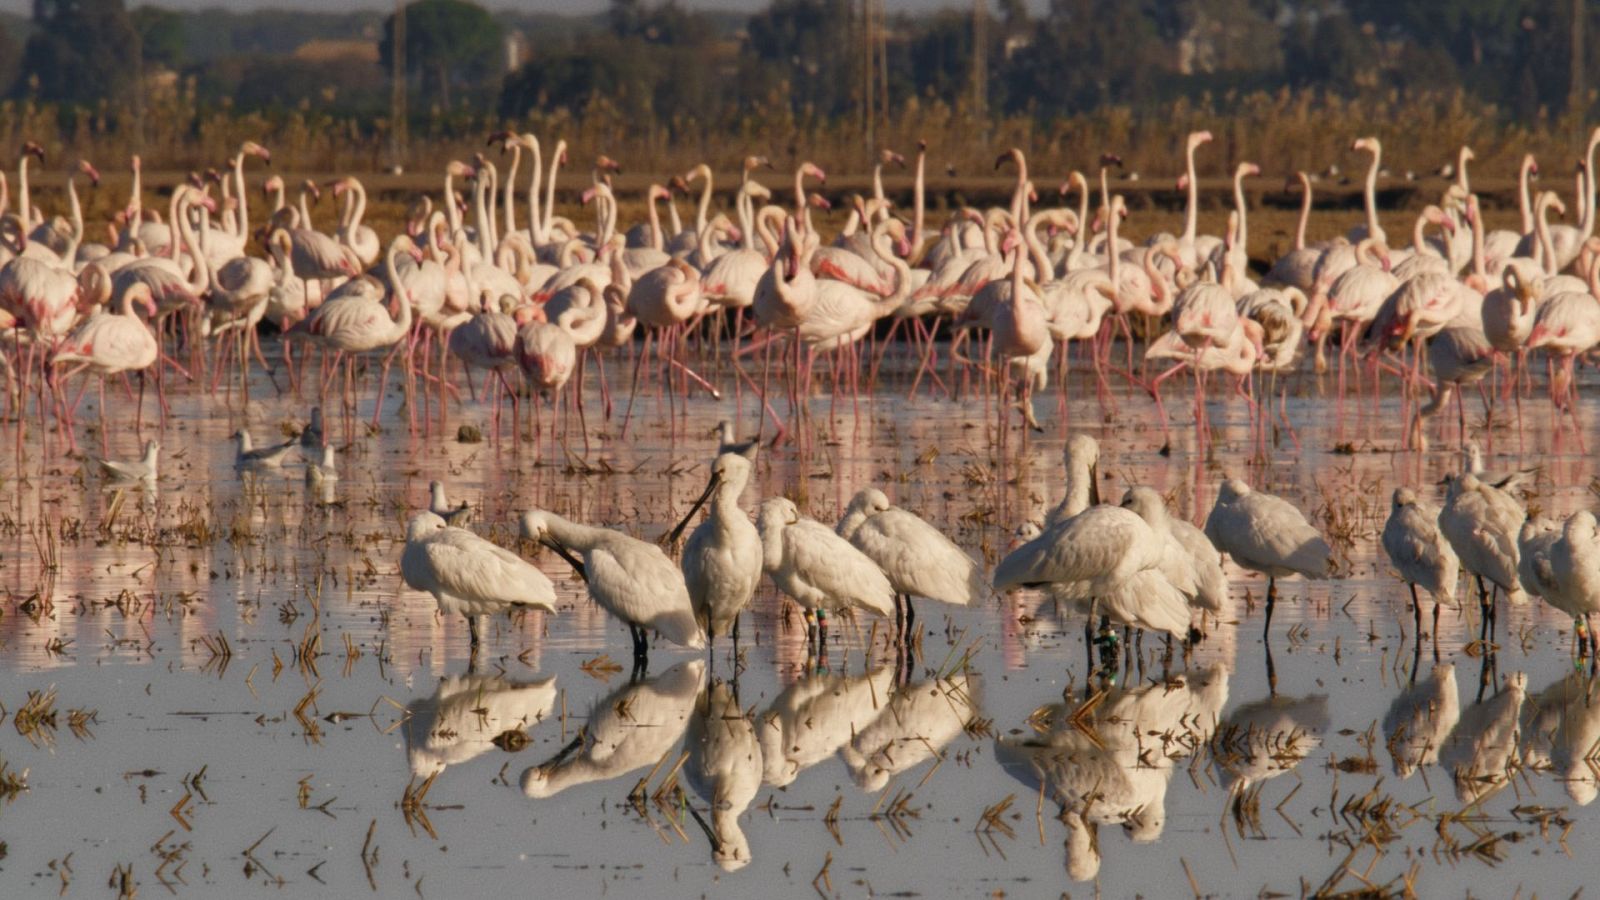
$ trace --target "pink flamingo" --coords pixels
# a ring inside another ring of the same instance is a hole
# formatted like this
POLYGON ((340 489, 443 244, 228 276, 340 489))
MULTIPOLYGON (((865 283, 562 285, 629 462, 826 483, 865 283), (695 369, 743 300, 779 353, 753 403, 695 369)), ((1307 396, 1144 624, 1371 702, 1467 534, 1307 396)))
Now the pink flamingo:
MULTIPOLYGON (((107 377, 128 372, 138 372, 140 384, 139 400, 136 409, 136 433, 142 431, 142 404, 145 382, 145 371, 159 358, 159 348, 154 334, 133 312, 134 303, 140 303, 153 316, 155 303, 149 287, 138 283, 120 296, 116 313, 98 311, 59 343, 50 359, 52 366, 78 364, 77 368, 59 377, 57 384, 86 369, 99 376, 100 425, 103 452, 109 447, 104 384, 107 377)), ((69 440, 72 445, 72 419, 78 400, 67 409, 64 399, 58 395, 69 440)))

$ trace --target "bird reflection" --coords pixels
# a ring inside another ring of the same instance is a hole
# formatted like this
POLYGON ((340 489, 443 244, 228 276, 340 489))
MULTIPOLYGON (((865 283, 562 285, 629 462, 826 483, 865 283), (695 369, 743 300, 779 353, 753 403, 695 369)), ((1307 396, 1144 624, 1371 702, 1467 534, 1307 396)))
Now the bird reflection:
POLYGON ((683 662, 656 677, 630 683, 595 703, 587 723, 577 739, 552 761, 526 769, 521 776, 522 791, 530 798, 547 798, 574 786, 620 777, 634 770, 655 764, 681 739, 687 729, 704 680, 705 663, 702 659, 683 662))
POLYGON ((690 725, 686 744, 690 757, 684 771, 690 784, 710 805, 714 860, 724 871, 734 871, 747 865, 751 859, 750 845, 738 821, 756 795, 762 780, 762 755, 754 721, 742 712, 731 685, 718 680, 701 693, 690 725))
POLYGON ((965 672, 949 678, 925 681, 901 688, 891 697, 883 710, 840 751, 857 785, 865 791, 874 792, 882 789, 892 777, 940 754, 942 748, 961 733, 977 712, 979 702, 973 681, 965 672))
POLYGON ((1219 728, 1214 746, 1215 762, 1222 785, 1236 796, 1254 786, 1290 771, 1321 745, 1322 735, 1330 725, 1326 695, 1313 695, 1302 698, 1272 697, 1238 707, 1219 728))
POLYGON ((433 695, 413 700, 407 707, 404 734, 408 758, 413 776, 424 777, 442 772, 447 766, 463 764, 490 750, 497 738, 509 731, 521 732, 541 721, 551 713, 556 699, 555 675, 526 683, 511 682, 495 676, 469 674, 442 677, 433 695))
POLYGON ((1526 673, 1516 672, 1508 676, 1501 690, 1489 699, 1472 705, 1463 713, 1456 729, 1440 754, 1439 763, 1454 775, 1457 797, 1463 803, 1481 799, 1505 784, 1509 779, 1520 739, 1520 712, 1526 696, 1526 673))
POLYGON ((1096 828, 1103 823, 1121 825, 1134 842, 1147 843, 1159 839, 1165 826, 1165 794, 1177 762, 1209 741, 1227 699, 1229 672, 1225 665, 1217 664, 1171 682, 1107 690, 1077 707, 1056 704, 1040 708, 1028 719, 1036 734, 1024 737, 1003 737, 996 739, 996 757, 1006 771, 1034 791, 1043 789, 1056 799, 1068 830, 1066 845, 1068 874, 1076 880, 1089 880, 1097 874, 1101 859, 1096 828))
POLYGON ((1408 778, 1420 767, 1437 763, 1441 749, 1460 719, 1461 710, 1454 664, 1445 663, 1434 666, 1429 678, 1408 688, 1399 695, 1385 716, 1383 726, 1395 773, 1403 779, 1408 778))
POLYGON ((888 702, 894 680, 894 668, 884 667, 875 671, 852 677, 840 674, 815 674, 792 685, 777 697, 756 723, 763 756, 764 781, 778 787, 792 783, 803 770, 824 760, 842 748, 878 716, 888 702))
POLYGON ((1578 670, 1549 686, 1529 703, 1536 711, 1524 734, 1524 763, 1531 768, 1550 768, 1554 777, 1563 782, 1570 797, 1580 806, 1592 803, 1600 789, 1600 768, 1595 761, 1600 754, 1600 685, 1591 674, 1578 670))

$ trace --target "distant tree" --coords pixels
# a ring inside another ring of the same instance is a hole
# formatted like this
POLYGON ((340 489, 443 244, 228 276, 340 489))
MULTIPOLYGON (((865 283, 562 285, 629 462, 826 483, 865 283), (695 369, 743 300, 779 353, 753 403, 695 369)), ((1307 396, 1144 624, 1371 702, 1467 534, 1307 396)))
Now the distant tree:
POLYGON ((185 47, 184 16, 176 11, 155 6, 144 6, 136 9, 130 14, 131 22, 139 34, 145 61, 157 63, 171 69, 177 69, 183 64, 185 47))
POLYGON ((21 61, 21 49, 16 40, 6 29, 0 28, 0 95, 9 93, 16 81, 21 61))
POLYGON ((121 0, 33 0, 33 18, 37 29, 24 48, 19 89, 35 91, 41 99, 77 103, 116 102, 126 100, 137 84, 136 75, 139 70, 140 38, 121 0))
MULTIPOLYGON (((474 86, 482 84, 501 69, 501 27, 484 8, 464 0, 417 0, 406 7, 405 60, 408 75, 419 78, 424 94, 435 98, 446 111, 450 107, 452 86, 474 86)), ((385 19, 380 47, 380 61, 386 68, 392 64, 394 22, 392 15, 385 19)))
POLYGON ((775 0, 767 9, 751 16, 747 28, 750 51, 763 62, 768 75, 787 82, 797 106, 808 106, 823 114, 841 113, 850 108, 856 69, 856 54, 850 31, 853 4, 848 0, 775 0))

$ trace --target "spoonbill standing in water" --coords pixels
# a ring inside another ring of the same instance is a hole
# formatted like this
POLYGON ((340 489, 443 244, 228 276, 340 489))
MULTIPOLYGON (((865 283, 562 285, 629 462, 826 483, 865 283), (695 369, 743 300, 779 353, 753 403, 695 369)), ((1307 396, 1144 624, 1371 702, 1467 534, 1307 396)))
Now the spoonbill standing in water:
POLYGON ((407 539, 401 559, 401 574, 408 587, 433 594, 441 613, 460 613, 468 619, 474 659, 480 644, 479 618, 520 607, 532 607, 554 613, 555 592, 552 583, 541 571, 509 550, 500 547, 467 530, 446 525, 442 518, 426 510, 415 515, 408 526, 407 539))

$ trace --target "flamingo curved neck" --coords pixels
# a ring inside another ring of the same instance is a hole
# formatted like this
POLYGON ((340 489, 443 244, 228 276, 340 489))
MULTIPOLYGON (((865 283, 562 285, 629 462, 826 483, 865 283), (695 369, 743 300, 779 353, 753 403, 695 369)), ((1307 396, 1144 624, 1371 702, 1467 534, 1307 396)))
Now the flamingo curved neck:
POLYGON ((1364 201, 1369 235, 1377 237, 1386 243, 1385 236, 1379 223, 1376 204, 1376 182, 1381 162, 1381 145, 1374 140, 1369 147, 1372 157, 1368 170, 1364 190, 1364 201))
POLYGON ((544 212, 543 237, 545 241, 549 240, 554 218, 556 186, 559 171, 566 149, 566 141, 558 140, 550 161, 544 212))
POLYGON ((1519 174, 1519 207, 1521 226, 1521 233, 1525 235, 1533 233, 1535 228, 1534 217, 1530 195, 1530 182, 1531 170, 1535 164, 1535 158, 1529 154, 1524 157, 1519 174))
POLYGON ((1295 244, 1296 251, 1306 249, 1306 233, 1313 203, 1312 188, 1310 181, 1304 172, 1300 172, 1299 177, 1303 194, 1299 219, 1297 226, 1295 244))
POLYGON ((1186 205, 1184 230, 1182 238, 1185 243, 1192 244, 1196 238, 1198 210, 1198 189, 1195 156, 1197 145, 1191 142, 1186 147, 1187 200, 1186 205))

